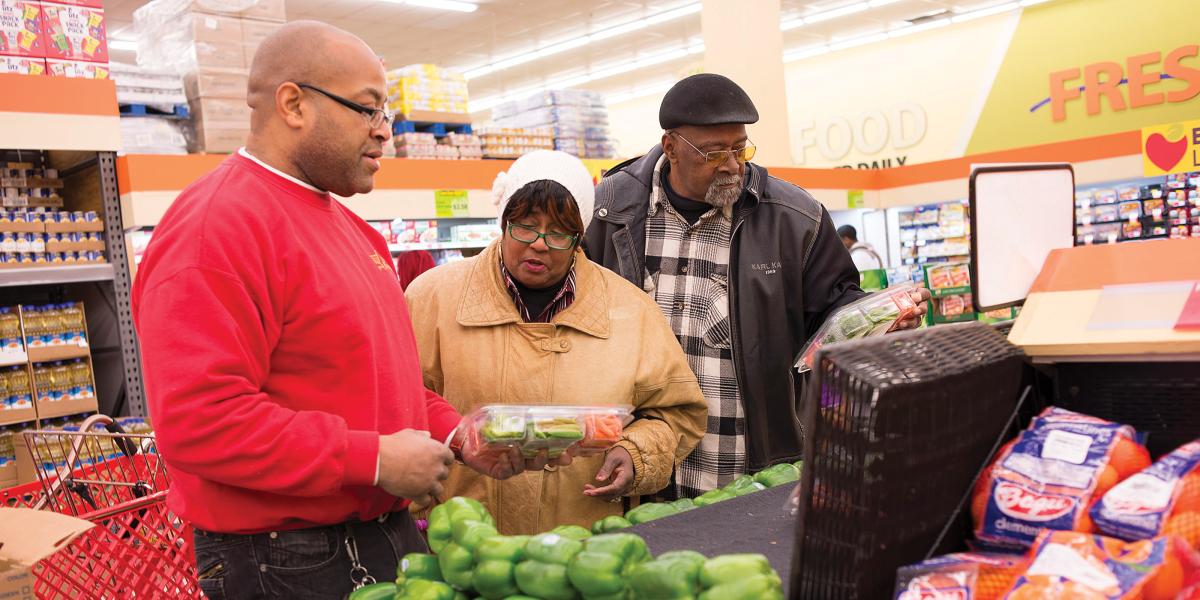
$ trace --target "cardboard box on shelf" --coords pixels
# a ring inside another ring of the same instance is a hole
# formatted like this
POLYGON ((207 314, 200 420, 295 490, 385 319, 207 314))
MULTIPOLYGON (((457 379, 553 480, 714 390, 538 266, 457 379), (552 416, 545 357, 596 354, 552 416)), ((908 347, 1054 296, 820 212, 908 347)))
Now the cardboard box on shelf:
POLYGON ((41 5, 37 1, 19 0, 0 0, 0 55, 41 58, 45 56, 46 50, 41 25, 43 17, 41 5))
POLYGON ((196 120, 194 137, 188 151, 218 154, 226 154, 234 152, 245 144, 246 138, 249 132, 249 125, 242 127, 208 126, 202 121, 196 120))
POLYGON ((46 74, 46 64, 44 59, 27 57, 4 56, 0 56, 0 73, 7 73, 27 75, 42 75, 46 74))
POLYGON ((44 4, 42 8, 42 28, 47 59, 79 60, 92 62, 107 63, 109 59, 107 46, 106 23, 104 10, 79 6, 44 4))
POLYGON ((249 19, 242 20, 243 34, 243 41, 245 45, 246 59, 248 63, 251 61, 258 47, 264 39, 282 27, 282 23, 278 23, 269 21, 260 21, 249 19))
POLYGON ((21 508, 0 508, 0 597, 10 600, 34 600, 32 567, 36 563, 60 550, 94 526, 92 522, 52 511, 21 508))
POLYGON ((188 98, 234 98, 245 99, 247 95, 248 83, 248 69, 225 69, 206 67, 186 75, 184 79, 185 92, 188 98))
POLYGON ((46 72, 52 76, 89 79, 110 79, 110 74, 107 63, 100 63, 81 61, 50 59, 46 59, 46 72))
POLYGON ((197 42, 228 43, 241 43, 243 36, 242 20, 231 17, 198 13, 185 13, 180 17, 185 21, 182 25, 186 32, 186 36, 197 42))
POLYGON ((209 14, 277 22, 286 22, 286 0, 258 0, 248 7, 240 10, 223 10, 223 6, 245 6, 245 2, 230 3, 214 2, 210 0, 184 0, 169 3, 170 8, 191 12, 199 12, 209 14))
POLYGON ((104 8, 103 4, 103 0, 43 0, 43 4, 55 4, 70 5, 101 9, 104 8))
POLYGON ((247 67, 244 44, 240 41, 210 42, 200 41, 191 46, 184 52, 191 52, 194 56, 194 60, 190 61, 197 68, 211 68, 242 69, 247 67))
POLYGON ((201 121, 209 127, 234 128, 248 129, 250 125, 250 117, 251 111, 244 96, 239 98, 215 98, 205 97, 193 98, 189 100, 190 109, 197 123, 201 121))

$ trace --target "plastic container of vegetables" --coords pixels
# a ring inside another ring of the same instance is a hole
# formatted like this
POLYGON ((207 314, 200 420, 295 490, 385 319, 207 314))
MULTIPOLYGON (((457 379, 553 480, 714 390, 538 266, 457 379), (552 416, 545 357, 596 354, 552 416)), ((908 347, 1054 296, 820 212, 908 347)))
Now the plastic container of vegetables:
POLYGON ((508 405, 488 405, 474 411, 468 416, 469 432, 480 449, 498 452, 517 447, 525 457, 532 457, 544 450, 553 458, 569 450, 580 456, 604 452, 620 440, 625 426, 632 420, 632 408, 628 406, 508 405))
POLYGON ((860 299, 837 310, 821 327, 809 341, 795 366, 801 373, 812 369, 815 355, 819 349, 827 345, 839 342, 884 334, 894 330, 899 322, 915 315, 918 308, 910 293, 918 288, 912 284, 904 284, 888 288, 860 299))

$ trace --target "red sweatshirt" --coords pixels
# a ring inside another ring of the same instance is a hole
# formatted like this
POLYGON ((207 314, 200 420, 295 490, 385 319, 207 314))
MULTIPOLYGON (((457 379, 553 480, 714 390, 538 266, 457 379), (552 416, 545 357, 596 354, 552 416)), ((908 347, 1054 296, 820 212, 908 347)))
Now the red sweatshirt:
POLYGON ((237 154, 183 191, 159 224, 141 262, 133 292, 134 317, 139 334, 151 421, 172 478, 167 506, 200 529, 229 533, 249 533, 335 524, 351 519, 372 519, 402 504, 374 485, 380 436, 408 428, 430 431, 434 439, 446 439, 460 417, 442 398, 424 388, 406 303, 383 237, 336 200, 287 179, 237 154))

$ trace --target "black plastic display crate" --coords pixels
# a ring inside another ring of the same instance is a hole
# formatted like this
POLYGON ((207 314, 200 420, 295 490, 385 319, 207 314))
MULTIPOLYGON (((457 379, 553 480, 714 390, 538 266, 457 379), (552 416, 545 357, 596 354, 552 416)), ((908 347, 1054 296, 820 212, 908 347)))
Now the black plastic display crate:
POLYGON ((995 449, 1028 419, 1015 415, 1026 373, 1023 354, 993 328, 977 323, 950 325, 835 345, 819 353, 802 412, 806 456, 789 597, 796 599, 875 599, 891 597, 897 568, 938 554, 959 550, 969 535, 969 511, 963 510, 975 478, 995 449))

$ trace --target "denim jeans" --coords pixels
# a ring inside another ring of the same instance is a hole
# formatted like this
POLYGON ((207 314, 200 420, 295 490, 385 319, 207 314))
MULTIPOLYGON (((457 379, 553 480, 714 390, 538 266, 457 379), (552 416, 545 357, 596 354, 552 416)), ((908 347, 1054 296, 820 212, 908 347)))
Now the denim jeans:
POLYGON ((426 544, 408 511, 385 514, 381 519, 317 528, 246 535, 210 533, 197 529, 194 536, 200 588, 210 600, 242 600, 271 598, 337 600, 344 598, 352 591, 351 562, 346 546, 347 530, 353 533, 360 562, 378 582, 395 580, 398 561, 409 552, 428 552, 426 544))

